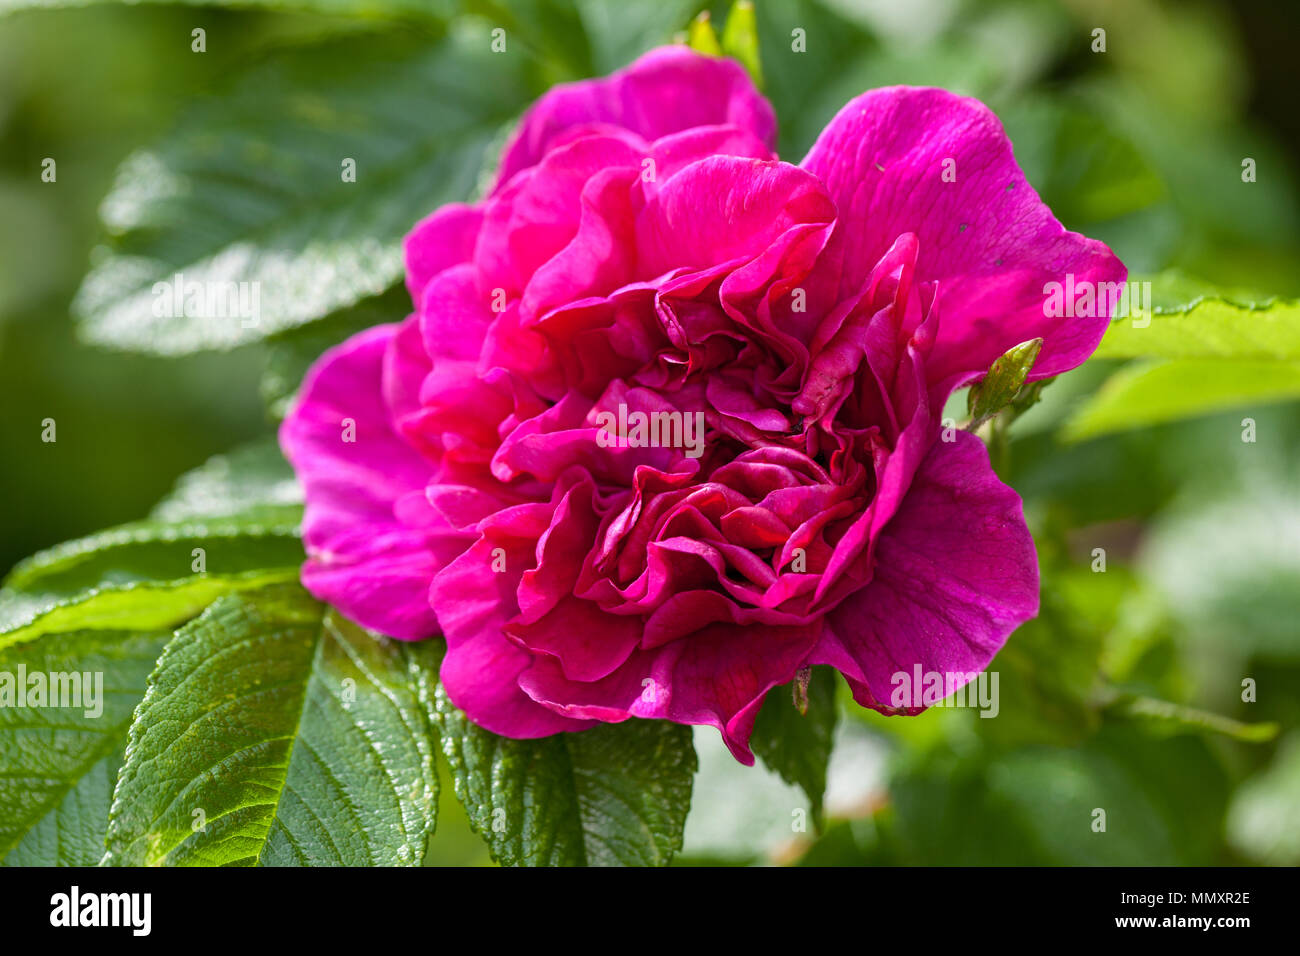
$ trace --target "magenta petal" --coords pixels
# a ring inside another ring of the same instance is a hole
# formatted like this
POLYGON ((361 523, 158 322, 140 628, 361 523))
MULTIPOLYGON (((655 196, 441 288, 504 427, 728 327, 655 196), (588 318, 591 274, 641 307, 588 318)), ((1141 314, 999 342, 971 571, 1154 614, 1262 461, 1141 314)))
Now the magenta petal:
POLYGON ((396 432, 424 455, 431 463, 436 463, 442 451, 423 435, 420 428, 423 412, 419 399, 421 387, 432 369, 432 364, 424 348, 418 316, 413 315, 401 323, 396 334, 390 339, 384 355, 382 370, 382 394, 396 432))
POLYGON ((715 156, 692 163, 666 180, 637 218, 636 233, 642 276, 648 279, 678 268, 705 269, 737 259, 751 259, 760 255, 785 233, 802 225, 832 223, 836 209, 815 177, 790 164, 728 156, 715 156))
POLYGON ((519 683, 530 696, 564 715, 616 722, 630 717, 661 718, 680 723, 709 725, 718 728, 734 757, 749 766, 755 762, 748 744, 755 716, 768 689, 790 681, 816 641, 821 626, 791 627, 715 623, 682 640, 650 650, 634 652, 622 666, 603 679, 587 682, 568 680, 554 658, 538 658, 519 678, 519 683))
POLYGON ((1019 495, 996 479, 982 443, 970 433, 958 432, 954 443, 936 442, 916 474, 910 491, 877 542, 875 574, 869 585, 849 596, 827 617, 828 628, 811 661, 832 664, 848 677, 860 704, 888 711, 894 675, 920 666, 923 671, 969 674, 984 669, 1016 627, 1036 615, 1038 608, 1038 571, 1033 543, 1023 518, 1019 495))
POLYGON ((649 141, 694 127, 728 125, 750 132, 769 149, 775 146, 776 122, 771 106, 754 87, 743 67, 733 60, 706 56, 679 45, 652 50, 629 66, 604 78, 555 86, 525 113, 519 129, 503 155, 497 188, 509 181, 514 174, 539 162, 543 155, 576 128, 622 127, 649 141))
POLYGON ((529 321, 551 309, 615 290, 633 278, 635 246, 631 227, 642 200, 635 186, 639 173, 634 169, 610 168, 589 178, 582 192, 580 220, 567 246, 534 272, 521 300, 521 311, 524 321, 529 321))
POLYGON ((589 726, 589 722, 564 717, 538 704, 520 689, 516 678, 535 658, 504 635, 505 624, 518 613, 514 595, 523 571, 532 561, 530 537, 545 528, 539 513, 545 506, 520 506, 502 511, 484 523, 495 526, 435 577, 427 596, 439 609, 439 620, 448 647, 439 676, 452 702, 475 723, 491 732, 517 738, 533 738, 589 726))
POLYGON ((525 290, 534 274, 573 239, 583 217, 583 198, 589 182, 598 174, 624 168, 637 174, 647 145, 629 134, 617 135, 586 135, 550 151, 538 164, 512 180, 487 202, 483 228, 473 257, 481 274, 480 283, 483 293, 499 288, 511 297, 525 290))
POLYGON ((593 681, 605 677, 625 662, 640 641, 643 625, 639 617, 613 615, 602 610, 594 603, 570 596, 561 599, 553 609, 533 623, 510 625, 509 632, 517 641, 534 654, 548 654, 558 662, 566 678, 579 681, 593 681))
POLYGON ((313 595, 334 605, 355 622, 399 639, 421 639, 437 633, 437 622, 427 596, 428 581, 457 546, 456 537, 430 508, 411 504, 422 501, 433 467, 397 435, 383 396, 384 358, 400 327, 388 325, 366 330, 326 353, 307 376, 298 399, 280 428, 280 444, 305 488, 303 539, 309 557, 302 570, 303 584, 313 595))
POLYGON ((416 309, 420 308, 423 291, 431 279, 443 270, 467 261, 473 252, 483 217, 481 208, 462 204, 447 204, 415 225, 403 242, 406 271, 406 283, 416 309))
POLYGON ((822 179, 839 209, 845 247, 844 283, 860 281, 901 234, 914 233, 919 241, 918 280, 938 282, 942 320, 928 370, 930 382, 954 387, 985 371, 996 357, 1021 342, 1041 335, 1045 341, 1031 378, 1044 378, 1077 366, 1093 352, 1110 318, 1105 308, 1093 317, 1063 318, 1046 316, 1044 285, 1051 281, 1123 282, 1127 270, 1104 244, 1065 230, 1030 186, 1015 161, 1012 147, 995 115, 979 101, 936 89, 895 87, 870 91, 847 104, 825 129, 801 165, 822 179))
POLYGON ((593 725, 590 721, 569 719, 539 705, 520 690, 516 678, 533 660, 533 655, 510 642, 500 631, 487 630, 476 639, 449 648, 440 670, 440 679, 450 698, 475 724, 493 733, 518 739, 530 739, 567 731, 581 730, 593 725))
POLYGON ((490 309, 488 301, 477 288, 477 273, 470 264, 462 264, 442 271, 425 286, 419 321, 423 347, 429 356, 472 361, 479 360, 485 337, 495 316, 490 309))
POLYGON ((771 161, 777 158, 768 144, 747 130, 728 126, 706 126, 688 129, 668 135, 652 143, 651 154, 655 162, 656 179, 666 180, 680 169, 694 161, 716 155, 723 155, 771 161))
POLYGON ((562 602, 573 594, 581 566, 581 557, 593 543, 598 529, 599 518, 593 506, 593 484, 585 475, 578 478, 570 485, 568 479, 554 490, 555 507, 548 526, 538 539, 535 551, 536 565, 522 573, 517 592, 521 623, 530 624, 548 615, 562 602))

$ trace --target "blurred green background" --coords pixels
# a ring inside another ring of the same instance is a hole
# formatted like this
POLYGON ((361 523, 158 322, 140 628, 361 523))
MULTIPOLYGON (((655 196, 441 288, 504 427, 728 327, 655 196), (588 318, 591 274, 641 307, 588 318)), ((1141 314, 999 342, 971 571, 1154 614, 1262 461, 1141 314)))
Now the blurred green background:
MULTIPOLYGON (((1040 405, 1015 423, 1004 476, 1023 494, 1043 565, 1043 615, 1017 633, 993 667, 1001 674, 1001 715, 990 721, 956 709, 888 720, 846 705, 838 727, 823 834, 791 829, 799 795, 766 771, 738 768, 711 735, 697 734, 702 764, 683 862, 1300 864, 1300 417, 1295 400, 1219 401, 1213 413, 1147 426, 1139 408, 1130 427, 1088 441, 1064 442, 1060 428, 1120 363, 1100 359, 1052 384, 1040 405), (1093 833, 1091 812, 1107 809, 1107 833, 1093 833), (1282 729, 1267 741, 1251 727, 1271 721, 1282 729), (1094 548, 1106 549, 1106 573, 1092 570, 1094 548), (1241 441, 1244 417, 1255 419, 1256 441, 1241 441), (1257 700, 1242 701, 1244 678, 1255 680, 1257 700)), ((0 432, 1 572, 39 548, 144 515, 185 469, 275 429, 263 399, 273 345, 163 359, 79 343, 69 306, 105 238, 98 207, 128 154, 157 142, 256 64, 275 66, 281 50, 330 41, 345 51, 351 34, 431 35, 445 28, 419 4, 328 0, 238 5, 94 3, 66 8, 0 0, 0 432), (40 181, 43 158, 58 158, 57 183, 40 181), (57 420, 58 442, 40 441, 43 419, 57 420), (193 28, 207 30, 207 52, 190 51, 193 28)), ((935 84, 983 98, 1001 115, 1028 176, 1066 225, 1109 242, 1135 275, 1177 270, 1253 299, 1300 296, 1300 203, 1297 199, 1300 81, 1290 40, 1300 32, 1300 4, 1132 0, 1052 2, 758 0, 765 85, 782 125, 781 154, 796 162, 837 107, 865 88, 896 83, 935 84), (807 31, 809 53, 792 56, 788 40, 794 28, 807 31), (1257 160, 1257 181, 1241 182, 1242 158, 1257 160), (1106 29, 1107 51, 1092 51, 1095 28, 1106 29)), ((700 4, 542 1, 448 4, 445 13, 510 23, 534 57, 533 96, 554 81, 605 71, 684 28, 700 4)), ((444 822, 436 841, 441 862, 483 862, 487 854, 462 824, 444 822)), ((343 333, 326 328, 312 350, 343 333)), ((446 788, 445 821, 458 812, 446 788)))

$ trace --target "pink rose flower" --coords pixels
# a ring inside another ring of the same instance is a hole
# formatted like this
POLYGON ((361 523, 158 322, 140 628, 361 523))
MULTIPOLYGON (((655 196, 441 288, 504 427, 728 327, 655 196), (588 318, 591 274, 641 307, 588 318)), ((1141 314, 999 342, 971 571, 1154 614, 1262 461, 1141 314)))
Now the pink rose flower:
POLYGON ((774 113, 737 64, 676 47, 655 50, 615 76, 554 88, 529 110, 504 155, 495 188, 481 204, 444 206, 416 225, 406 240, 407 282, 416 311, 402 323, 370 329, 326 353, 310 371, 280 439, 306 490, 304 586, 361 624, 399 639, 446 638, 441 678, 452 700, 479 726, 522 739, 638 717, 717 726, 736 758, 750 764, 749 734, 765 693, 814 663, 838 668, 861 704, 889 713, 895 672, 978 673, 1038 606, 1037 559, 1018 496, 995 477, 981 441, 960 430, 944 441, 940 412, 952 390, 980 378, 1002 352, 1035 336, 1044 339, 1031 381, 1073 369, 1094 351, 1109 318, 1047 317, 1044 284, 1123 282, 1126 270, 1105 245, 1065 230, 1025 180, 997 118, 979 102, 937 90, 899 87, 869 91, 843 107, 799 166, 776 159, 774 113))

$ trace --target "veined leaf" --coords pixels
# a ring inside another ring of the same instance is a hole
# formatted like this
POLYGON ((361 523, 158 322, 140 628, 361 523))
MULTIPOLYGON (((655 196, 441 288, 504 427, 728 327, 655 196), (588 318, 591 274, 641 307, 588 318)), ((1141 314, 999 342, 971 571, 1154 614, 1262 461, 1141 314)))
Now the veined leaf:
POLYGON ((174 522, 142 521, 111 529, 40 552, 15 566, 0 593, 0 647, 52 632, 91 628, 155 629, 172 627, 197 613, 224 591, 295 578, 304 555, 297 531, 301 509, 294 505, 257 509, 238 515, 174 522))
POLYGON ((145 693, 146 679, 169 633, 97 630, 55 634, 43 640, 0 650, 0 685, 9 678, 13 692, 23 695, 24 707, 5 697, 5 688, 0 686, 0 860, 5 865, 42 866, 92 866, 100 861, 112 792, 124 751, 133 709, 145 693), (38 673, 48 688, 39 706, 32 706, 31 678, 38 673), (48 692, 54 685, 64 688, 61 696, 48 692), (51 673, 68 684, 51 683, 51 673))
POLYGON ((416 686, 435 674, 426 663, 430 648, 381 640, 320 605, 295 584, 224 597, 179 631, 162 653, 135 718, 109 818, 106 862, 118 865, 418 865, 436 822, 438 787, 432 726, 416 686))
POLYGON ((213 459, 179 479, 175 490, 155 508, 155 517, 104 531, 45 550, 16 565, 0 591, 0 648, 46 634, 85 629, 170 630, 192 617, 225 592, 296 579, 304 555, 298 536, 301 496, 290 469, 270 439, 213 459))
POLYGON ((689 727, 661 721, 633 720, 535 740, 517 740, 499 737, 474 725, 452 704, 440 684, 429 702, 437 723, 457 794, 475 830, 487 841, 494 858, 504 865, 666 865, 681 845, 697 763, 689 727))
POLYGON ((246 571, 229 576, 197 575, 175 581, 145 582, 92 588, 71 597, 59 597, 46 594, 28 594, 10 589, 0 589, 0 649, 48 635, 79 629, 113 629, 136 630, 169 629, 189 620, 223 594, 298 579, 298 567, 246 571))
POLYGON ((1116 372, 1064 427, 1063 437, 1070 441, 1202 415, 1230 408, 1300 398, 1300 362, 1214 359, 1187 359, 1168 361, 1157 360, 1133 363, 1116 372))
POLYGON ((415 221, 443 203, 470 196, 486 151, 501 126, 529 101, 528 57, 492 54, 487 26, 477 21, 442 41, 411 29, 400 35, 352 36, 283 54, 246 73, 227 95, 196 108, 159 147, 135 154, 124 163, 100 212, 111 238, 74 302, 84 336, 96 343, 171 354, 240 344, 323 317, 393 286, 402 274, 401 239, 415 221), (345 175, 355 165, 355 182, 345 175))
POLYGON ((20 562, 5 581, 8 587, 32 593, 73 594, 96 585, 179 579, 194 573, 194 546, 215 542, 228 542, 228 546, 213 545, 210 553, 204 555, 205 563, 231 572, 301 563, 301 547, 296 540, 300 509, 292 506, 254 511, 251 515, 188 519, 176 522, 141 521, 109 529, 50 548, 20 562))

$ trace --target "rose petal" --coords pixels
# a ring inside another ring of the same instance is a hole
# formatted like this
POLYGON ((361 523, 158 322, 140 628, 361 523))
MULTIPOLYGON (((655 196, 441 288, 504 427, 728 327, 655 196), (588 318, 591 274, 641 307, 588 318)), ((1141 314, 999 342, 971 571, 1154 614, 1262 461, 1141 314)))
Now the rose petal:
POLYGON ((1030 186, 1013 158, 1011 145, 995 115, 979 101, 936 89, 894 87, 870 91, 849 102, 827 126, 801 165, 824 181, 838 209, 845 244, 844 283, 860 281, 901 234, 914 233, 919 240, 918 279, 938 282, 943 318, 928 371, 929 380, 946 392, 985 372, 994 359, 1016 344, 1041 335, 1045 341, 1030 379, 1045 378, 1077 366, 1095 350, 1109 318, 1106 312, 1090 318, 1051 318, 1045 315, 1044 285, 1073 274, 1077 282, 1123 282, 1127 270, 1104 244, 1065 230, 1030 186))
POLYGON ((455 265, 466 262, 472 255, 483 218, 481 208, 464 204, 454 203, 443 206, 416 224, 403 241, 403 246, 406 269, 406 284, 416 308, 420 308, 423 291, 431 279, 440 272, 455 265))
POLYGON ((577 127, 622 127, 650 141, 694 127, 727 125, 747 131, 770 149, 775 145, 776 121, 770 104, 757 92, 743 67, 732 60, 705 56, 680 45, 652 50, 626 68, 605 78, 558 85, 546 93, 525 113, 519 129, 504 152, 498 180, 498 188, 521 170, 537 164, 561 136, 577 127))
POLYGON ((605 678, 591 682, 569 681, 553 658, 539 658, 519 678, 520 686, 535 700, 566 716, 616 722, 633 716, 715 726, 738 761, 751 766, 755 759, 748 745, 754 719, 768 689, 789 681, 815 644, 822 625, 783 627, 716 623, 705 627, 685 639, 651 650, 635 651, 623 666, 605 678))
POLYGON ((531 738, 587 727, 591 722, 567 718, 534 702, 518 686, 517 677, 535 658, 504 636, 504 625, 518 614, 515 593, 524 570, 532 564, 532 546, 546 526, 548 506, 539 504, 508 508, 483 521, 480 539, 435 576, 427 598, 439 611, 439 620, 448 648, 439 676, 452 702, 475 723, 491 732, 517 738, 531 738))
POLYGON ((916 474, 909 492, 876 544, 874 576, 868 585, 847 598, 827 617, 828 628, 811 661, 834 665, 848 677, 859 704, 887 711, 895 674, 920 665, 924 671, 967 674, 984 669, 1016 627, 1036 615, 1038 608, 1038 572, 1033 542, 1024 521, 1019 496, 993 475, 983 443, 969 433, 959 431, 956 443, 935 443, 916 474))
POLYGON ((427 598, 428 583, 435 572, 463 546, 462 539, 429 509, 412 503, 424 501, 424 489, 432 474, 433 466, 396 434, 382 393, 384 357, 399 328, 394 324, 364 331, 326 353, 306 377, 299 398, 280 428, 280 444, 304 486, 306 499, 302 537, 309 557, 302 570, 303 584, 313 595, 334 605, 355 622, 399 639, 421 639, 437 633, 436 618, 427 598))

